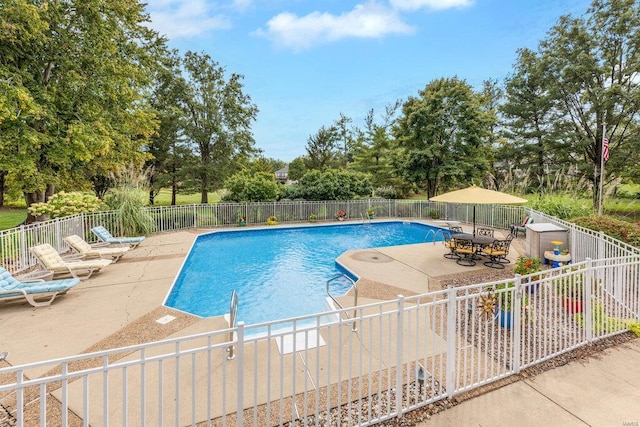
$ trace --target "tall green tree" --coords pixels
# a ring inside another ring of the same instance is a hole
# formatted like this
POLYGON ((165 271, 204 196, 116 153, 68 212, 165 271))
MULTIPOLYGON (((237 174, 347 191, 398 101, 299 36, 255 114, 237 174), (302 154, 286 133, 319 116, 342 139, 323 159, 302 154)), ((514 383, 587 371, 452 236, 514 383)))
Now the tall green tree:
POLYGON ((393 123, 396 115, 401 105, 400 100, 396 102, 385 107, 385 112, 380 115, 380 119, 376 121, 376 116, 373 109, 370 110, 365 118, 365 125, 360 141, 355 151, 355 155, 353 167, 355 170, 371 174, 374 187, 393 185, 396 177, 394 173, 392 164, 394 141, 391 132, 393 123))
POLYGON ((187 169, 194 164, 192 151, 185 144, 181 126, 184 112, 179 105, 181 97, 185 89, 185 81, 181 78, 179 65, 180 59, 176 52, 172 52, 166 59, 158 71, 151 101, 159 123, 158 130, 152 137, 146 151, 151 155, 146 164, 149 171, 149 203, 153 206, 155 197, 162 188, 171 188, 171 205, 175 205, 180 183, 185 181, 187 174, 187 169))
POLYGON ((411 97, 404 103, 401 114, 394 128, 394 134, 400 149, 394 159, 395 170, 408 181, 426 189, 428 197, 436 195, 440 190, 458 187, 474 181, 481 181, 488 168, 486 152, 487 152, 489 131, 495 117, 484 109, 482 96, 474 91, 466 82, 455 78, 443 78, 431 82, 419 93, 419 97, 411 97))
POLYGON ((220 188, 233 170, 234 158, 253 151, 254 140, 251 131, 251 125, 259 110, 251 101, 250 97, 243 92, 242 75, 232 73, 227 79, 225 70, 207 54, 188 51, 183 57, 183 66, 186 86, 181 104, 185 113, 183 123, 184 135, 197 149, 200 161, 196 172, 196 176, 200 189, 202 203, 208 203, 208 192, 220 188))
POLYGON ((289 171, 288 175, 290 180, 299 180, 307 171, 306 166, 307 160, 304 156, 299 156, 292 160, 289 164, 289 171))
POLYGON ((501 159, 503 163, 503 167, 520 176, 531 173, 531 179, 526 179, 532 186, 527 190, 532 190, 542 193, 546 182, 545 176, 550 172, 550 168, 562 166, 556 162, 558 151, 552 148, 557 145, 558 140, 554 128, 555 123, 559 120, 557 102, 548 88, 547 77, 545 73, 545 63, 532 51, 528 49, 519 50, 514 73, 506 79, 506 101, 501 107, 501 111, 505 120, 504 136, 512 143, 503 147, 501 159))
POLYGON ((317 170, 322 171, 335 167, 339 161, 339 157, 338 136, 337 129, 333 126, 328 127, 322 126, 315 135, 311 135, 308 139, 306 149, 307 154, 305 160, 307 170, 317 170))
POLYGON ((154 115, 143 97, 157 58, 164 50, 164 41, 144 24, 148 20, 143 4, 135 0, 60 0, 47 2, 20 0, 5 0, 0 8, 0 79, 10 79, 12 86, 35 104, 32 113, 2 124, 1 152, 17 153, 3 167, 22 188, 27 204, 45 200, 46 194, 52 194, 56 185, 73 182, 75 188, 89 187, 93 176, 106 175, 124 163, 136 162, 141 164, 145 156, 141 149, 155 129, 154 115))
POLYGON ((340 112, 340 117, 334 123, 333 128, 335 129, 336 143, 336 147, 341 157, 340 161, 345 168, 348 167, 349 163, 353 161, 353 155, 356 143, 356 139, 354 135, 354 131, 350 125, 353 123, 353 119, 340 112))
MULTIPOLYGON (((584 16, 576 18, 569 16, 562 16, 540 46, 540 54, 547 65, 545 77, 553 97, 559 101, 562 115, 571 130, 572 151, 580 157, 578 164, 582 171, 593 183, 594 190, 599 188, 603 136, 609 138, 611 158, 606 167, 609 178, 625 172, 630 164, 638 164, 640 157, 638 146, 638 117, 640 106, 640 4, 633 0, 594 0, 584 16)), ((593 196, 594 207, 600 204, 598 191, 594 191, 593 196)))

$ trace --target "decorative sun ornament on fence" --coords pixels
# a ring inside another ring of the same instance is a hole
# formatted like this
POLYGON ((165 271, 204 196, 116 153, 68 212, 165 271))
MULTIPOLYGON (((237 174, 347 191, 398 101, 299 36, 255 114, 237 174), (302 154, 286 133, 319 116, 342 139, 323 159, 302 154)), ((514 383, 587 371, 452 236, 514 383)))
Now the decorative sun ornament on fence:
POLYGON ((480 317, 486 318, 486 320, 492 319, 495 315, 495 308, 497 304, 497 297, 491 289, 487 294, 484 294, 479 297, 478 313, 480 317))

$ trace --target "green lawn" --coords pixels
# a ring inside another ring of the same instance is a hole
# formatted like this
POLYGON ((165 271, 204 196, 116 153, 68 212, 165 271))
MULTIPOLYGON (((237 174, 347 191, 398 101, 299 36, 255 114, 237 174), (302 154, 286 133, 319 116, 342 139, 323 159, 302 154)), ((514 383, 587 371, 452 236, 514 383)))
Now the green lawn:
MULTIPOLYGON (((200 193, 195 193, 191 194, 176 194, 176 205, 200 204, 201 200, 201 196, 200 193)), ((171 189, 162 189, 155 199, 154 204, 156 206, 169 206, 171 203, 171 189)), ((208 199, 209 203, 215 203, 220 201, 220 195, 216 192, 212 192, 208 194, 208 199)))
POLYGON ((26 209, 22 208, 0 208, 0 230, 8 229, 15 227, 19 225, 26 219, 27 213, 26 209))

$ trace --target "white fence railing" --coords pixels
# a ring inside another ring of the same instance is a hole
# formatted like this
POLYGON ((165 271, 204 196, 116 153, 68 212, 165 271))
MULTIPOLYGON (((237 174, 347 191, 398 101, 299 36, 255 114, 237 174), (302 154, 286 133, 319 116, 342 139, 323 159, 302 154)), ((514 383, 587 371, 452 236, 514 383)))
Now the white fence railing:
POLYGON ((357 307, 334 312, 248 326, 240 323, 236 328, 25 365, 0 369, 0 402, 8 415, 0 411, 0 425, 46 425, 55 413, 63 425, 130 425, 143 426, 180 425, 372 425, 461 392, 486 384, 585 344, 626 330, 629 322, 640 322, 640 256, 603 260, 589 260, 561 268, 492 283, 466 286, 357 307), (36 369, 49 372, 35 379, 28 375, 36 369), (235 359, 227 358, 229 347, 234 346, 235 359), (513 309, 504 315, 499 311, 509 306, 513 309), (580 297, 567 301, 570 294, 580 297))
MULTIPOLYGON (((473 223, 473 206, 464 204, 450 204, 426 201, 368 199, 364 200, 310 202, 306 201, 247 203, 225 203, 147 208, 155 220, 156 232, 161 232, 193 228, 228 227, 238 225, 238 217, 243 217, 248 225, 264 224, 270 216, 275 216, 280 223, 306 222, 311 214, 315 214, 319 221, 334 220, 336 211, 345 210, 348 219, 364 220, 370 207, 374 208, 376 218, 430 219, 434 220, 443 219, 456 220, 468 223, 473 223)), ((90 242, 97 240, 90 230, 93 226, 104 225, 115 235, 123 235, 122 226, 117 220, 114 211, 78 215, 37 223, 8 230, 0 231, 0 264, 11 272, 19 272, 33 267, 37 262, 28 250, 31 246, 41 243, 50 243, 60 252, 68 251, 69 247, 63 239, 70 234, 78 234, 90 242)), ((509 229, 510 224, 519 223, 525 214, 532 216, 535 222, 550 222, 567 228, 573 260, 598 259, 640 254, 640 249, 605 235, 526 208, 497 205, 477 205, 475 214, 476 224, 496 228, 509 229)))

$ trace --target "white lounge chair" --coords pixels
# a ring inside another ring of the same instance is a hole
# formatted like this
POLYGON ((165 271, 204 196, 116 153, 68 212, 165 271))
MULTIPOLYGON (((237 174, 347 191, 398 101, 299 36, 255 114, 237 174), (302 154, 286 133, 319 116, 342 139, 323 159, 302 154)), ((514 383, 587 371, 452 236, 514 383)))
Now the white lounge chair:
POLYGON ((79 283, 79 279, 73 278, 59 280, 26 282, 20 281, 15 278, 5 269, 0 266, 0 301, 7 299, 24 298, 34 307, 46 306, 51 304, 57 295, 65 293, 74 286, 79 283))
POLYGON ((113 247, 93 247, 81 237, 77 235, 71 235, 64 238, 71 248, 79 254, 84 255, 83 259, 98 258, 111 259, 116 263, 127 251, 131 250, 129 246, 113 247))
POLYGON ((65 261, 55 249, 50 244, 46 243, 31 248, 31 252, 35 255, 41 265, 54 273, 54 278, 71 276, 82 280, 87 279, 94 273, 111 264, 112 260, 105 259, 83 260, 79 260, 65 261))
POLYGON ((106 228, 102 226, 96 226, 91 229, 94 234, 102 241, 111 244, 126 244, 130 245, 135 248, 137 246, 145 239, 145 236, 127 237, 116 237, 112 236, 110 232, 106 228))

